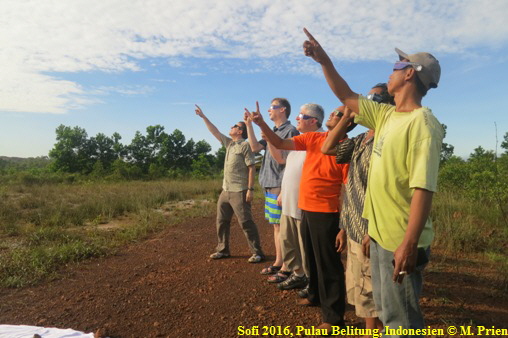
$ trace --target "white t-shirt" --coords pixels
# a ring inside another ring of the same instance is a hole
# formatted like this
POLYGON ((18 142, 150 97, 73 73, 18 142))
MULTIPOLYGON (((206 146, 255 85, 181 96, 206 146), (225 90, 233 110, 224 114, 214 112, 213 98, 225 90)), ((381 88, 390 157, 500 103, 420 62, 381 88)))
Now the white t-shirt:
POLYGON ((298 207, 299 188, 303 165, 306 155, 306 151, 291 151, 286 159, 286 164, 281 187, 282 209, 282 214, 292 217, 296 219, 301 219, 301 211, 298 207))

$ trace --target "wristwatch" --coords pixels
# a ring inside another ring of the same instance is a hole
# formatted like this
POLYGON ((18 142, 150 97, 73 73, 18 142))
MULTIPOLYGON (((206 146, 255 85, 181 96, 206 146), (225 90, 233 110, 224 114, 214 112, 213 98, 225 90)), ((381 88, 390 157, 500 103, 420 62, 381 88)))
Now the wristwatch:
POLYGON ((254 187, 248 187, 248 190, 253 191, 254 191, 254 187))

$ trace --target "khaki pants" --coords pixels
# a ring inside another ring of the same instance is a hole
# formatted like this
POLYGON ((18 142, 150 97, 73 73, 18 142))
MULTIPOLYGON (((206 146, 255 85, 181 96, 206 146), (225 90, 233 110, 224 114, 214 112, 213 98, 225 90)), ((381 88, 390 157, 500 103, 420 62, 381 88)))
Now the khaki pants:
POLYGON ((280 226, 280 238, 283 260, 289 271, 301 270, 307 276, 309 276, 309 271, 306 260, 304 246, 301 233, 301 220, 283 214, 281 217, 280 226))
POLYGON ((260 239, 257 227, 252 218, 251 208, 251 204, 246 202, 246 190, 239 192, 232 192, 222 191, 217 204, 217 228, 218 244, 216 250, 218 252, 230 255, 229 247, 230 225, 233 214, 235 215, 246 237, 251 253, 265 257, 261 249, 260 239))
POLYGON ((356 315, 361 318, 369 318, 378 317, 375 307, 372 290, 372 285, 370 259, 363 255, 362 245, 352 240, 348 236, 347 247, 347 258, 346 279, 347 295, 348 303, 355 306, 356 315))

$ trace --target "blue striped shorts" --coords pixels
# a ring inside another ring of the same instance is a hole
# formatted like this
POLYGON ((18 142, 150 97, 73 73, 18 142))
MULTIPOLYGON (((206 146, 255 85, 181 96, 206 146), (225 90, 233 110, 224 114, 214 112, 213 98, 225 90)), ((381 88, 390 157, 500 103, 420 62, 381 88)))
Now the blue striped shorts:
POLYGON ((272 224, 280 224, 281 212, 282 208, 277 204, 277 199, 278 195, 267 192, 265 192, 265 217, 271 225, 272 224))

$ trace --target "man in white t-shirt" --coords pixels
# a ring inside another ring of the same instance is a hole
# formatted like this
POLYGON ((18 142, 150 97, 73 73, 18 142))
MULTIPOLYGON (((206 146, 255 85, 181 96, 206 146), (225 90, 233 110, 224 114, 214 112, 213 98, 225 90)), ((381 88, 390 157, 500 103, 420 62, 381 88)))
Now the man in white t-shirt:
MULTIPOLYGON (((303 241, 301 231, 301 211, 298 207, 299 189, 303 165, 306 155, 306 151, 291 151, 286 160, 286 166, 282 181, 281 192, 279 200, 282 207, 282 214, 280 226, 280 237, 283 260, 289 271, 293 271, 290 277, 277 285, 280 290, 287 290, 306 287, 308 283, 309 270, 306 262, 303 241)), ((319 109, 317 104, 310 103, 303 106, 299 109, 307 115, 315 118, 306 119, 297 117, 297 123, 296 128, 300 133, 313 132, 323 132, 321 125, 324 116, 323 111, 319 109)), ((269 142, 268 146, 273 147, 269 142)))

